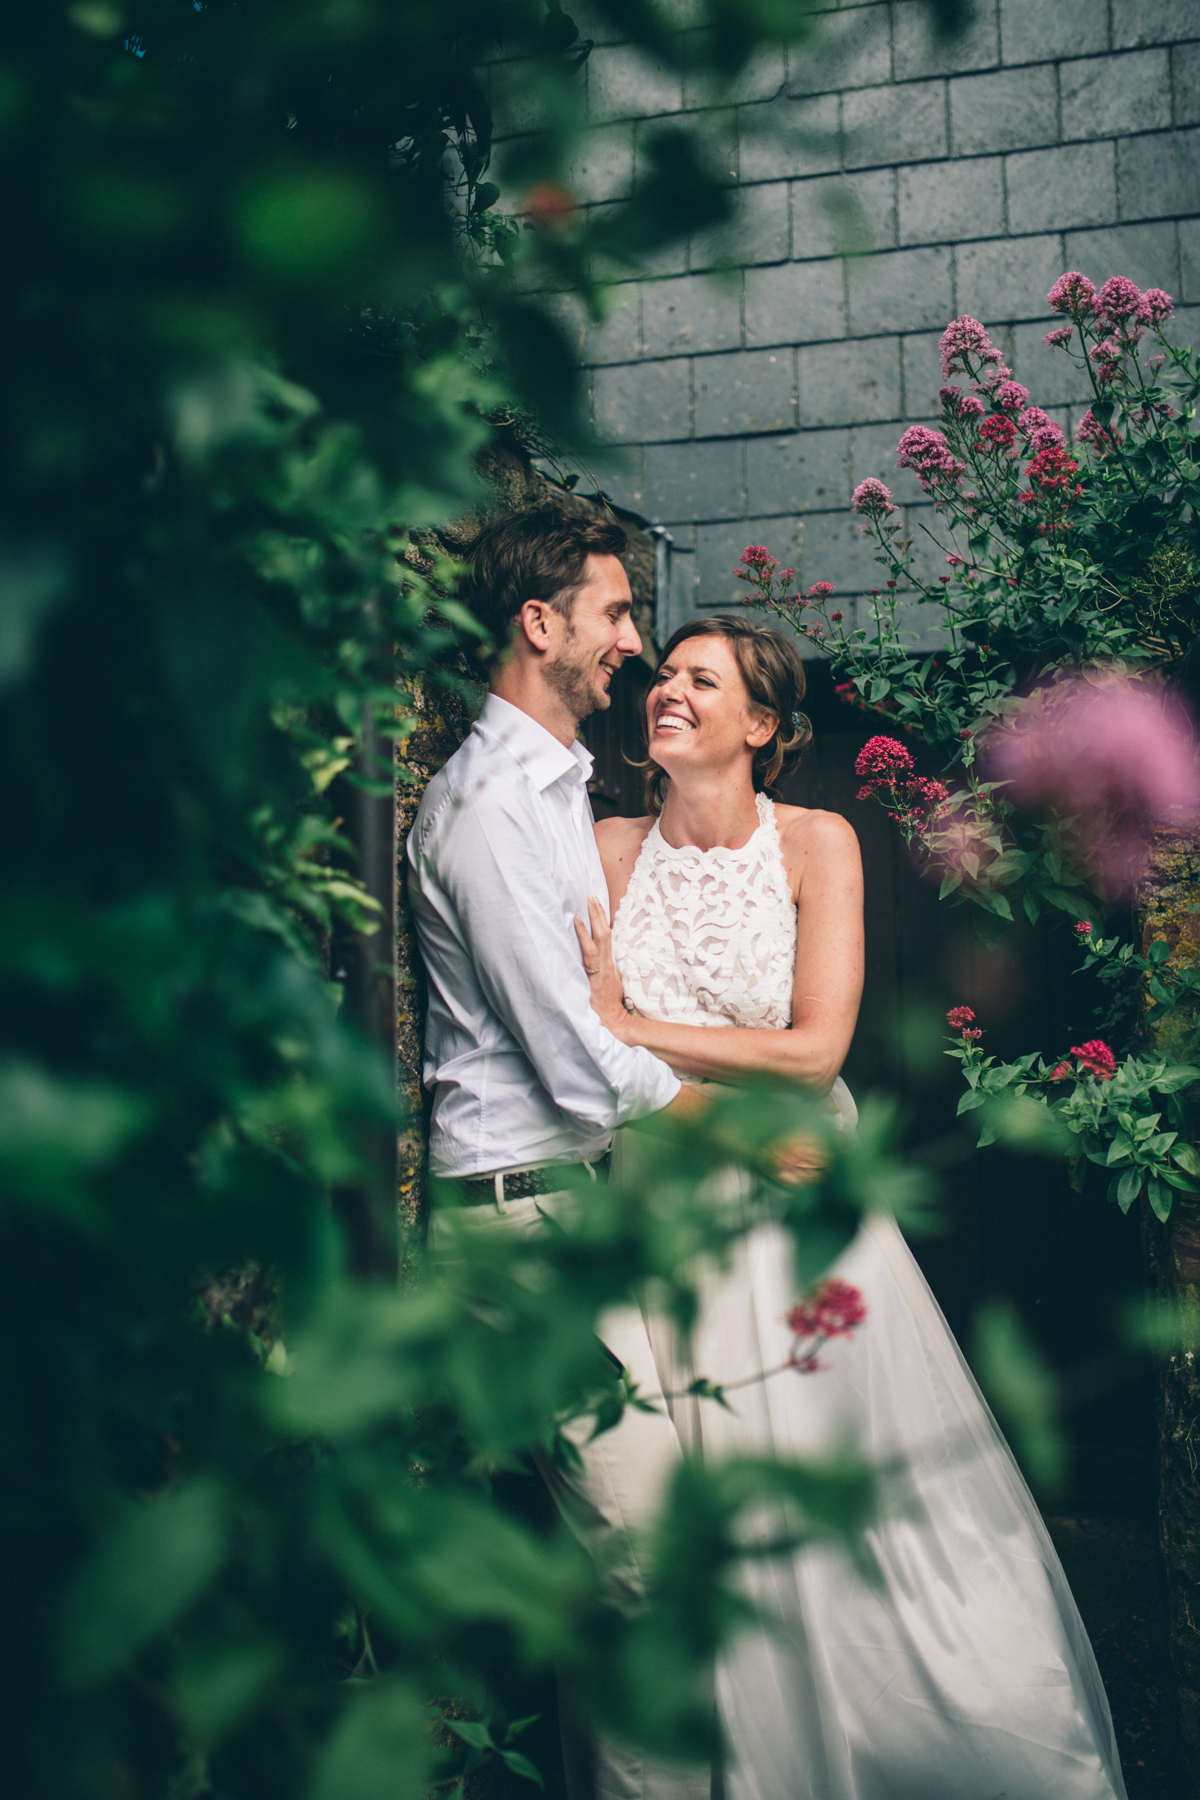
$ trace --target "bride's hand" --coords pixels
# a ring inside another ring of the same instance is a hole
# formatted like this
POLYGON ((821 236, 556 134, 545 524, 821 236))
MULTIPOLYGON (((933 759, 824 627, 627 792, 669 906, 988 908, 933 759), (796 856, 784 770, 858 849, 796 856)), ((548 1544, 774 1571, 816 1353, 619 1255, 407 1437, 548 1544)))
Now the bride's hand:
POLYGON ((579 916, 575 915, 574 924, 582 952, 584 968, 589 980, 591 1005, 603 1022, 615 1035, 625 1038, 630 1016, 625 1007, 622 980, 613 960, 611 946, 611 930, 603 908, 597 899, 590 897, 588 903, 590 930, 579 916))

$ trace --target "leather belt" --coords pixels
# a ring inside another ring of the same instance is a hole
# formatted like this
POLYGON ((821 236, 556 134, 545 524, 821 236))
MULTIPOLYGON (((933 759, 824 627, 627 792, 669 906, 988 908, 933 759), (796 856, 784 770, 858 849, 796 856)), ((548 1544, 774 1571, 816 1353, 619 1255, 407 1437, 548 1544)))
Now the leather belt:
POLYGON ((460 1205, 498 1204, 504 1201, 536 1196, 561 1190, 568 1171, 586 1170, 591 1180, 607 1180, 612 1153, 607 1152, 592 1161, 543 1165, 519 1170, 499 1172, 472 1178, 442 1178, 457 1187, 460 1205))

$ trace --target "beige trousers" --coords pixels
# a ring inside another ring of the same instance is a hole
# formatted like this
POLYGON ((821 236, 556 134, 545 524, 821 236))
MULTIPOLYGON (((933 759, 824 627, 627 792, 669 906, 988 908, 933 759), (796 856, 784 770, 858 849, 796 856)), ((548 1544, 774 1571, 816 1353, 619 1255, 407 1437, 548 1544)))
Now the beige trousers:
MULTIPOLYGON (((598 1322, 598 1334, 637 1386, 640 1396, 661 1409, 652 1413, 628 1408, 617 1426, 589 1443, 590 1420, 575 1421, 565 1430, 581 1458, 581 1468, 563 1472, 539 1457, 539 1469, 565 1522, 582 1544, 610 1568, 618 1605, 635 1607, 645 1594, 644 1535, 659 1509, 682 1450, 667 1411, 642 1313, 632 1305, 609 1310, 598 1322)), ((564 1718, 564 1754, 569 1800, 711 1800, 711 1771, 650 1758, 637 1748, 606 1737, 582 1747, 568 1719, 564 1718)), ((457 1218, 474 1231, 535 1231, 543 1225, 542 1214, 577 1203, 574 1195, 563 1192, 501 1202, 500 1207, 480 1206, 457 1218)), ((430 1224, 430 1252, 435 1265, 440 1259, 436 1210, 430 1224)))

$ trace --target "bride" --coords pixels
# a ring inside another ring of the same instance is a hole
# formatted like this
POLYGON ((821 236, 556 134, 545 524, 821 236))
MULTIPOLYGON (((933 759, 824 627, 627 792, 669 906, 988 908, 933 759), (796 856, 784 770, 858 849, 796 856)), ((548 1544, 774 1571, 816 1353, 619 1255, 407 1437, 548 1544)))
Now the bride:
MULTIPOLYGON (((724 1791, 731 1800, 1125 1800, 1107 1701, 1082 1623, 1036 1506, 894 1221, 875 1214, 829 1272, 859 1289, 868 1309, 862 1330, 825 1348, 823 1373, 752 1379, 789 1358, 790 1252, 778 1228, 762 1226, 743 1242, 731 1270, 706 1276, 699 1323, 685 1352, 662 1322, 648 1322, 664 1390, 680 1394, 697 1373, 721 1385, 750 1380, 733 1398, 734 1411, 692 1397, 670 1403, 684 1449, 708 1456, 743 1453, 801 1456, 834 1450, 851 1436, 874 1459, 900 1458, 920 1504, 871 1533, 883 1585, 868 1587, 830 1550, 752 1565, 745 1581, 770 1623, 736 1638, 716 1674, 719 1705, 730 1754, 724 1791)), ((781 1075, 826 1093, 848 1128, 857 1115, 839 1072, 854 1031, 863 978, 862 876, 855 832, 840 816, 775 803, 766 792, 805 740, 803 663, 784 634, 732 615, 689 623, 668 642, 647 697, 649 817, 605 820, 596 829, 609 887, 612 932, 593 903, 589 931, 577 920, 595 1008, 618 1036, 656 1052, 690 1082, 736 1082, 781 1075)))

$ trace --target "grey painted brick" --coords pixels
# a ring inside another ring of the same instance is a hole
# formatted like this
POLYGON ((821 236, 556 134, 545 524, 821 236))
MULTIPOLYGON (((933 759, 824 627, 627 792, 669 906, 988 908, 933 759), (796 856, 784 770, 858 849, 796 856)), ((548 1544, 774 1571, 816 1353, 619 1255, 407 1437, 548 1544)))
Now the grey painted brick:
POLYGON ((703 437, 771 431, 794 427, 796 420, 793 353, 789 348, 761 350, 696 358, 694 372, 696 436, 703 437))
POLYGON ((717 84, 710 75, 689 71, 685 85, 685 105, 690 108, 700 108, 717 104, 744 104, 770 100, 782 91, 786 78, 786 58, 782 45, 759 51, 732 81, 717 84))
POLYGON ((1200 44, 1177 45, 1171 53, 1174 106, 1174 121, 1176 125, 1200 124, 1200 44))
POLYGON ((946 323, 952 311, 950 252, 943 246, 880 253, 852 260, 848 265, 849 316, 851 336, 881 334, 889 331, 919 330, 946 323))
POLYGON ((736 195, 734 217, 728 223, 694 235, 691 240, 690 266, 694 271, 710 268, 723 263, 745 265, 786 260, 790 251, 788 183, 781 181, 741 188, 736 195))
POLYGON ((804 522, 804 534, 800 558, 800 575, 805 588, 818 581, 833 582, 837 600, 883 584, 884 573, 874 561, 875 542, 861 533, 856 515, 846 510, 806 515, 804 522))
POLYGON ((1002 233, 1005 229, 1002 158, 983 158, 949 165, 945 163, 899 169, 898 186, 898 222, 900 244, 941 243, 1002 233))
POLYGON ((1159 286, 1172 293, 1177 291, 1178 275, 1174 223, 1169 222, 1121 225, 1093 231, 1068 233, 1065 240, 1065 268, 1080 270, 1098 285, 1114 273, 1125 274, 1142 287, 1159 286))
MULTIPOLYGON (((729 107, 707 113, 701 119, 688 122, 696 129, 696 146, 706 168, 718 181, 736 183, 738 177, 737 110, 729 107)), ((674 129, 662 118, 634 123, 635 187, 642 188, 654 173, 656 143, 666 129, 674 129)))
POLYGON ((875 85, 888 81, 891 74, 891 43, 889 7, 882 3, 823 15, 818 22, 820 32, 811 51, 799 48, 790 55, 789 90, 792 94, 806 94, 875 85))
POLYGON ((1175 344, 1196 347, 1200 347, 1200 306, 1184 306, 1177 309, 1173 318, 1166 328, 1166 336, 1175 344))
POLYGON ((596 324, 589 319, 586 307, 577 294, 556 295, 549 304, 549 309, 561 324, 581 363, 585 367, 634 361, 640 356, 639 312, 638 308, 640 283, 628 282, 618 284, 608 290, 609 313, 602 323, 596 324))
POLYGON ((681 74, 664 61, 633 45, 612 47, 596 47, 586 61, 588 117, 594 123, 606 123, 617 119, 640 118, 678 112, 683 104, 683 86, 681 74))
POLYGON ((1036 62, 1103 52, 1109 48, 1107 6, 1084 0, 1000 0, 1000 31, 1002 60, 1006 64, 1036 62))
POLYGON ((805 99, 785 99, 765 105, 744 107, 739 111, 739 173, 743 182, 772 180, 780 176, 799 176, 827 172, 840 167, 840 152, 837 96, 832 94, 805 99))
POLYGON ((736 437, 707 442, 649 445, 644 452, 643 510, 646 517, 667 523, 738 518, 745 512, 742 442, 736 437))
POLYGON ((1042 340, 1048 331, 1064 322, 1048 316, 1039 322, 1017 325, 1013 334, 1012 366, 1015 376, 1029 389, 1032 403, 1048 408, 1079 402, 1086 404, 1092 392, 1088 375, 1062 350, 1046 346, 1042 340))
MULTIPOLYGON (((640 256, 638 263, 639 272, 648 276, 664 276, 687 272, 688 239, 685 235, 640 256)), ((597 223, 606 219, 619 217, 619 209, 628 204, 625 200, 589 207, 588 218, 590 223, 597 223)), ((599 254, 592 262, 591 271, 597 280, 611 280, 613 271, 610 257, 599 254)))
POLYGON ((590 39, 598 45, 621 41, 626 34, 611 16, 588 4, 588 0, 572 0, 569 15, 575 23, 583 40, 590 39))
POLYGON ((741 606, 748 588, 733 574, 742 552, 750 543, 763 543, 784 565, 799 566, 801 523, 797 516, 748 519, 739 524, 699 525, 696 530, 696 583, 694 605, 697 613, 741 606))
POLYGON ((1022 233, 1111 223, 1117 216, 1115 149, 1111 142, 1078 144, 1008 156, 1006 171, 1010 231, 1022 233))
POLYGON ((1126 0, 1113 8, 1113 25, 1114 47, 1130 47, 1158 43, 1171 43, 1200 37, 1200 17, 1194 0, 1126 0))
POLYGON ((835 255, 847 249, 891 247, 895 241, 894 175, 889 168, 850 177, 820 177, 792 183, 792 234, 793 254, 797 259, 835 255))
POLYGON ((1180 290, 1183 299, 1187 301, 1200 301, 1200 220, 1182 221, 1179 226, 1179 237, 1181 261, 1181 277, 1180 290))
POLYGON ((939 39, 932 27, 931 10, 922 0, 897 0, 893 14, 894 74, 897 82, 934 74, 947 74, 994 67, 1000 61, 995 8, 991 3, 978 6, 973 19, 964 32, 939 39))
POLYGON ((744 308, 747 347, 839 339, 847 335, 841 259, 824 261, 785 264, 746 270, 744 308))
POLYGON ((1017 70, 1004 70, 991 74, 955 78, 950 85, 953 154, 958 155, 1025 149, 1057 141, 1057 103, 1053 68, 1047 65, 1017 70))
POLYGON ((631 192, 633 183, 633 126, 627 123, 592 127, 584 134, 565 172, 565 186, 582 202, 597 202, 625 197, 631 192))
POLYGON ((932 81, 857 91, 843 98, 846 167, 851 168, 942 157, 948 153, 945 81, 932 81))
POLYGON ((900 341, 904 387, 904 416, 907 423, 928 422, 938 411, 938 390, 943 381, 940 366, 940 338, 943 332, 906 336, 900 341))
MULTIPOLYGON (((882 480, 900 503, 920 500, 923 494, 912 471, 896 468, 896 448, 905 426, 895 421, 884 424, 856 425, 851 432, 851 480, 853 489, 870 476, 882 480)), ((936 419, 925 417, 920 422, 936 425, 936 419)))
POLYGON ((597 369, 594 374, 594 414, 597 433, 607 441, 635 444, 684 438, 691 434, 689 359, 682 359, 597 369))
POLYGON ((642 289, 643 344, 646 357, 673 356, 691 351, 711 351, 734 348, 741 343, 741 275, 717 277, 702 275, 644 283, 642 289))
POLYGON ((1063 269, 1059 237, 1049 235, 961 246, 957 253, 957 306, 959 313, 968 313, 988 323, 1039 317, 1044 310, 1046 292, 1063 269))
POLYGON ((799 348, 797 355, 800 424, 805 429, 898 417, 900 404, 899 354, 897 338, 879 338, 864 342, 799 348))
POLYGON ((850 497, 850 431, 843 429, 801 432, 793 435, 774 435, 751 439, 747 445, 747 505, 751 511, 763 514, 806 511, 848 505, 850 497))
POLYGON ((1106 137, 1168 126, 1171 122, 1171 97, 1168 52, 1163 48, 1072 62, 1060 66, 1063 140, 1106 137))
POLYGON ((1200 210, 1200 127, 1163 134, 1120 140, 1117 145, 1117 167, 1121 219, 1154 218, 1200 210))
POLYGON ((640 445, 618 450, 607 450, 593 453, 589 458, 589 471, 594 474, 603 493, 615 505, 645 515, 644 496, 644 463, 645 451, 640 445))

